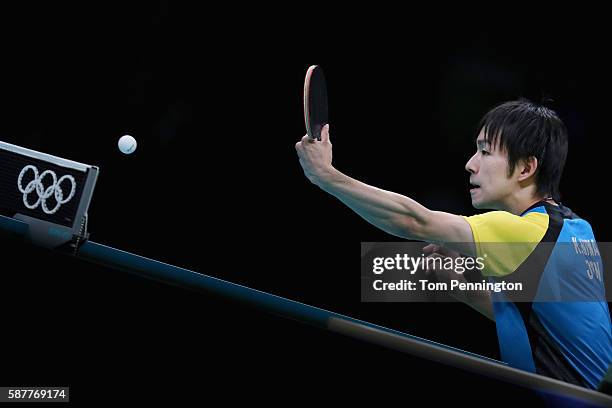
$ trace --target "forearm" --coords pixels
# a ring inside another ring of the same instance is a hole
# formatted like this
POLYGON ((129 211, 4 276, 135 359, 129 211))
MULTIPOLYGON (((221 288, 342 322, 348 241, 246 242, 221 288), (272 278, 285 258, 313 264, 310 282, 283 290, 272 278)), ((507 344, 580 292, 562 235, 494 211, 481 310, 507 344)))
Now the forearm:
POLYGON ((420 232, 428 216, 431 212, 426 208, 415 201, 405 196, 371 186, 350 177, 332 168, 326 176, 324 181, 317 183, 322 189, 337 198, 363 218, 375 226, 391 234, 408 239, 417 239, 421 238, 420 232))
MULTIPOLYGON (((451 294, 455 299, 464 303, 471 307, 491 320, 495 321, 490 291, 486 290, 473 291, 459 290, 453 290, 451 294)), ((464 275, 459 274, 454 278, 464 283, 468 282, 464 275)))

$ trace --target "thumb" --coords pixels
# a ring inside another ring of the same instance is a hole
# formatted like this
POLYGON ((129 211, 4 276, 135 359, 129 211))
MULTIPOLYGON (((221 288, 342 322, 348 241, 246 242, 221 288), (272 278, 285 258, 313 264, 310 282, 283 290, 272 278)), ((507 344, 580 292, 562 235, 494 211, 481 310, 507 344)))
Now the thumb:
POLYGON ((326 124, 323 128, 321 132, 321 141, 324 142, 328 142, 330 141, 329 128, 329 124, 326 124))

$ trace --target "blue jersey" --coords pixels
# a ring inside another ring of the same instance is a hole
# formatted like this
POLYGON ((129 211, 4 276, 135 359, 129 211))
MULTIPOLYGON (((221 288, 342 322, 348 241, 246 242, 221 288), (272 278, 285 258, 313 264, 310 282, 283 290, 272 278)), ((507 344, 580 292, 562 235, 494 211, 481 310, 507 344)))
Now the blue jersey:
POLYGON ((603 267, 598 247, 590 225, 566 207, 553 205, 543 201, 529 208, 520 217, 500 210, 465 218, 472 228, 478 256, 484 256, 485 243, 522 243, 519 249, 514 248, 491 260, 483 273, 493 280, 522 276, 535 283, 518 302, 508 292, 492 292, 493 307, 502 360, 514 367, 590 388, 596 388, 612 363, 612 334, 610 316, 604 290, 603 267))

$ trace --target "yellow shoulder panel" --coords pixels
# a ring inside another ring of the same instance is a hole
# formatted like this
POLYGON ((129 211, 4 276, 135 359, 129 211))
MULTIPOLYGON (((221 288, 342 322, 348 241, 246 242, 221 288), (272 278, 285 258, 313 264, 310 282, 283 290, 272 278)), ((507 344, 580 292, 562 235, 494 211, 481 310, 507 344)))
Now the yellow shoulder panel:
POLYGON ((485 269, 481 272, 486 276, 505 276, 515 271, 525 260, 545 235, 548 228, 549 218, 547 214, 536 212, 531 212, 522 217, 503 211, 492 211, 487 213, 468 217, 464 217, 471 227, 477 251, 477 256, 484 258, 485 269))

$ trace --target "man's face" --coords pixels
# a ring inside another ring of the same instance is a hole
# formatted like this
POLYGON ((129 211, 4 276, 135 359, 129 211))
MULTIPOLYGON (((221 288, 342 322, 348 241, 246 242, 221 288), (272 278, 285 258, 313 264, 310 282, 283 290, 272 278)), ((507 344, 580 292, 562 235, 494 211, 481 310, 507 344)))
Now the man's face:
POLYGON ((477 150, 475 154, 470 158, 465 167, 470 174, 470 182, 471 186, 470 193, 473 207, 480 209, 502 209, 504 201, 511 194, 514 189, 515 185, 513 178, 508 178, 507 175, 508 164, 507 153, 499 148, 499 146, 491 146, 485 143, 484 129, 479 135, 476 142, 477 150))

